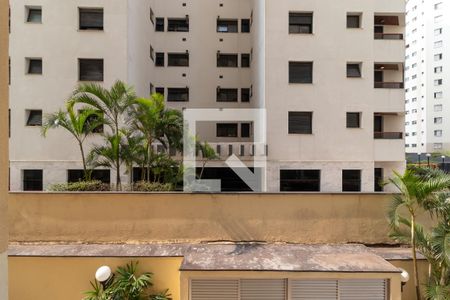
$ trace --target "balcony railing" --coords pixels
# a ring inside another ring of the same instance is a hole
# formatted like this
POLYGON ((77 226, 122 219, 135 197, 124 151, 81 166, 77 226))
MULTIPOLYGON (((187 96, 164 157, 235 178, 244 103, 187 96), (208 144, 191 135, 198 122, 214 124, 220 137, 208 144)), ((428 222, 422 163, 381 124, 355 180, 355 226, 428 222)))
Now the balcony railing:
POLYGON ((404 87, 404 83, 402 82, 375 82, 374 85, 375 88, 379 88, 394 89, 403 89, 404 87))
POLYGON ((375 39, 378 40, 403 40, 404 36, 403 34, 391 33, 375 33, 375 39))
POLYGON ((403 133, 401 132, 374 132, 374 138, 377 139, 403 139, 403 133))

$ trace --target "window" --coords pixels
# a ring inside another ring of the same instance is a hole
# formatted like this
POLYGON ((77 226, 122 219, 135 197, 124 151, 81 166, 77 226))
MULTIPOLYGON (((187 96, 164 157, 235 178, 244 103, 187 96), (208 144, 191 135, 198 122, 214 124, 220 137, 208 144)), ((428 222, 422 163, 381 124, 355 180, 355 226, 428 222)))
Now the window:
POLYGON ((287 191, 292 192, 320 192, 320 170, 280 170, 280 191, 285 192, 287 191))
POLYGON ((27 74, 31 74, 40 75, 43 73, 43 66, 42 59, 40 58, 30 58, 26 60, 28 63, 27 74))
POLYGON ((438 41, 434 42, 434 48, 441 48, 443 45, 443 41, 438 41))
POLYGON ((435 99, 439 99, 443 98, 443 92, 436 92, 435 91, 434 96, 435 99))
POLYGON ((437 67, 434 68, 434 73, 439 74, 437 73, 442 73, 443 69, 443 67, 441 66, 437 67))
POLYGON ((189 53, 187 52, 185 53, 168 53, 168 66, 181 67, 188 67, 189 65, 189 53))
POLYGON ((434 57, 434 61, 438 61, 442 60, 443 56, 442 52, 441 54, 435 54, 434 57))
POLYGON ((242 88, 241 91, 241 102, 250 102, 250 89, 248 88, 242 88))
POLYGON ((437 137, 442 137, 442 130, 434 130, 434 136, 437 137))
POLYGON ((101 8, 96 9, 86 8, 80 8, 79 11, 79 29, 82 30, 103 30, 103 9, 101 8))
POLYGON ((312 134, 312 112, 289 112, 288 115, 288 133, 291 134, 312 134))
POLYGON ((26 191, 42 191, 43 189, 43 170, 23 170, 23 190, 26 191))
POLYGON ((155 53, 154 49, 150 44, 150 57, 153 62, 155 59, 155 53))
POLYGON ((165 91, 164 87, 156 87, 155 89, 155 93, 156 93, 160 94, 164 96, 165 95, 165 91))
POLYGON ((435 86, 439 86, 442 85, 443 81, 442 79, 436 79, 435 81, 434 79, 434 84, 435 86))
POLYGON ((443 105, 441 104, 437 104, 439 105, 434 105, 434 112, 441 112, 443 109, 443 105))
POLYGON ((27 17, 26 22, 31 23, 42 23, 42 8, 40 7, 27 7, 27 17))
POLYGON ((292 34, 312 34, 313 30, 313 15, 312 13, 308 13, 290 12, 289 15, 289 33, 292 34))
MULTIPOLYGON (((91 172, 91 179, 94 180, 100 181, 105 184, 110 184, 111 180, 110 179, 110 170, 102 170, 99 169, 95 170, 90 170, 91 172)), ((84 170, 72 169, 67 171, 67 182, 70 183, 78 182, 83 180, 84 178, 84 170)))
POLYGON ((242 19, 241 22, 241 32, 244 33, 250 33, 250 29, 251 27, 250 23, 250 19, 242 19))
POLYGON ((217 125, 216 123, 217 137, 237 137, 238 135, 238 124, 234 123, 218 123, 217 125))
POLYGON ((441 9, 443 5, 443 2, 439 2, 439 3, 434 4, 434 9, 437 10, 441 9))
MULTIPOLYGON (((103 117, 103 115, 99 110, 98 113, 100 115, 96 115, 94 114, 89 116, 86 120, 86 127, 91 126, 92 123, 98 123, 100 117, 104 118, 103 117)), ((103 124, 101 124, 96 127, 92 129, 92 133, 102 133, 104 132, 104 128, 103 124)))
POLYGON ((158 32, 164 32, 165 26, 165 19, 163 18, 156 18, 155 31, 158 32))
POLYGON ((443 148, 443 144, 441 143, 434 143, 433 146, 434 149, 442 149, 443 148))
POLYGON ((26 126, 42 126, 42 110, 28 110, 26 111, 27 117, 26 126))
POLYGON ((383 180, 384 182, 383 173, 383 169, 381 168, 375 168, 374 171, 374 180, 375 178, 374 187, 374 191, 377 192, 383 192, 383 180))
POLYGON ((218 87, 217 90, 216 97, 216 101, 219 102, 237 102, 238 100, 238 89, 226 88, 222 88, 218 87))
POLYGON ((443 120, 443 118, 441 117, 435 117, 434 120, 434 124, 442 124, 443 120))
POLYGON ((434 35, 437 36, 442 34, 442 28, 439 28, 434 30, 434 35))
POLYGON ((342 173, 342 191, 345 192, 360 192, 361 190, 361 170, 343 170, 342 173))
POLYGON ((244 68, 249 68, 250 66, 250 54, 241 54, 241 67, 244 68))
POLYGON ((168 88, 168 92, 167 101, 172 102, 185 102, 189 101, 189 88, 185 87, 187 88, 168 88))
POLYGON ((361 26, 361 21, 360 23, 361 15, 359 14, 348 14, 347 17, 347 28, 360 28, 361 26))
POLYGON ((312 83, 313 81, 313 63, 311 62, 289 62, 289 83, 312 83))
POLYGON ((360 78, 361 76, 361 64, 359 63, 347 63, 347 77, 350 78, 360 78))
POLYGON ((238 20, 225 20, 217 19, 217 32, 224 33, 237 33, 238 31, 238 20))
POLYGON ((160 67, 164 67, 165 65, 165 54, 160 52, 156 52, 155 61, 155 66, 160 67))
POLYGON ((362 127, 360 125, 361 114, 358 112, 348 112, 347 115, 347 128, 358 128, 362 127))
POLYGON ((251 129, 250 123, 241 123, 241 137, 244 138, 249 138, 250 136, 250 127, 251 129))
POLYGON ((189 32, 189 21, 187 17, 184 19, 168 19, 168 31, 171 32, 189 32))
POLYGON ((218 53, 217 58, 217 67, 238 67, 238 55, 236 54, 222 54, 218 53))
POLYGON ((79 80, 82 81, 103 81, 104 79, 104 64, 103 59, 79 59, 79 80))

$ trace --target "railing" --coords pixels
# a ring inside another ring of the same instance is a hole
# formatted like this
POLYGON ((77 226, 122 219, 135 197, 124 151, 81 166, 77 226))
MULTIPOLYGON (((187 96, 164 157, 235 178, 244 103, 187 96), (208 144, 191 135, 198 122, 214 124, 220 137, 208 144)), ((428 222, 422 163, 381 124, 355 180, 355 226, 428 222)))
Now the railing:
MULTIPOLYGON (((219 157, 225 159, 233 155, 244 157, 259 156, 263 156, 267 155, 267 148, 261 145, 257 146, 255 144, 247 142, 233 142, 229 143, 209 143, 219 157)), ((173 157, 180 157, 183 155, 174 149, 166 149, 160 144, 153 144, 153 150, 157 153, 166 153, 173 157)), ((201 157, 201 153, 199 151, 195 156, 201 157)))
POLYGON ((403 133, 401 132, 374 132, 374 138, 377 139, 402 139, 403 137, 403 133))
POLYGON ((375 88, 380 88, 397 89, 403 89, 404 87, 404 83, 402 82, 375 82, 374 85, 375 88))
POLYGON ((404 35, 403 34, 391 33, 374 33, 376 34, 374 36, 376 40, 403 40, 404 35))

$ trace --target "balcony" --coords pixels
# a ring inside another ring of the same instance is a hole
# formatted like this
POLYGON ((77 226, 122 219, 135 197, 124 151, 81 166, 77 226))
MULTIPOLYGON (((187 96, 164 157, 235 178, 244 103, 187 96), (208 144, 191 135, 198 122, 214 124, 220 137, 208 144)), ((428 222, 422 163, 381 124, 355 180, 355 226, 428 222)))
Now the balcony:
POLYGON ((374 132, 374 139, 403 139, 403 133, 401 132, 374 132))
POLYGON ((374 88, 381 89, 404 89, 403 63, 375 63, 374 68, 374 88))
POLYGON ((377 40, 403 40, 404 38, 405 17, 404 14, 375 14, 374 19, 374 38, 377 40))

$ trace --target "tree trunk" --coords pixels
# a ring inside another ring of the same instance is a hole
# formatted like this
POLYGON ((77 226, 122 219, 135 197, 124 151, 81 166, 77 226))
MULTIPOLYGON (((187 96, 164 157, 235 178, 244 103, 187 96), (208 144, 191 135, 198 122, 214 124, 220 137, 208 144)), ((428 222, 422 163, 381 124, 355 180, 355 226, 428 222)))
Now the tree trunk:
POLYGON ((81 141, 78 141, 81 154, 82 158, 83 167, 84 175, 84 180, 88 180, 88 174, 86 162, 84 151, 83 145, 81 141))
POLYGON ((116 191, 120 191, 121 189, 120 169, 120 144, 119 133, 118 116, 114 116, 116 117, 114 123, 115 121, 115 133, 117 145, 116 154, 116 191))
POLYGON ((412 212, 411 217, 411 237, 412 247, 413 265, 414 271, 413 269, 414 275, 414 281, 416 293, 417 300, 421 300, 420 287, 418 271, 417 259, 416 250, 415 226, 415 216, 412 212))

